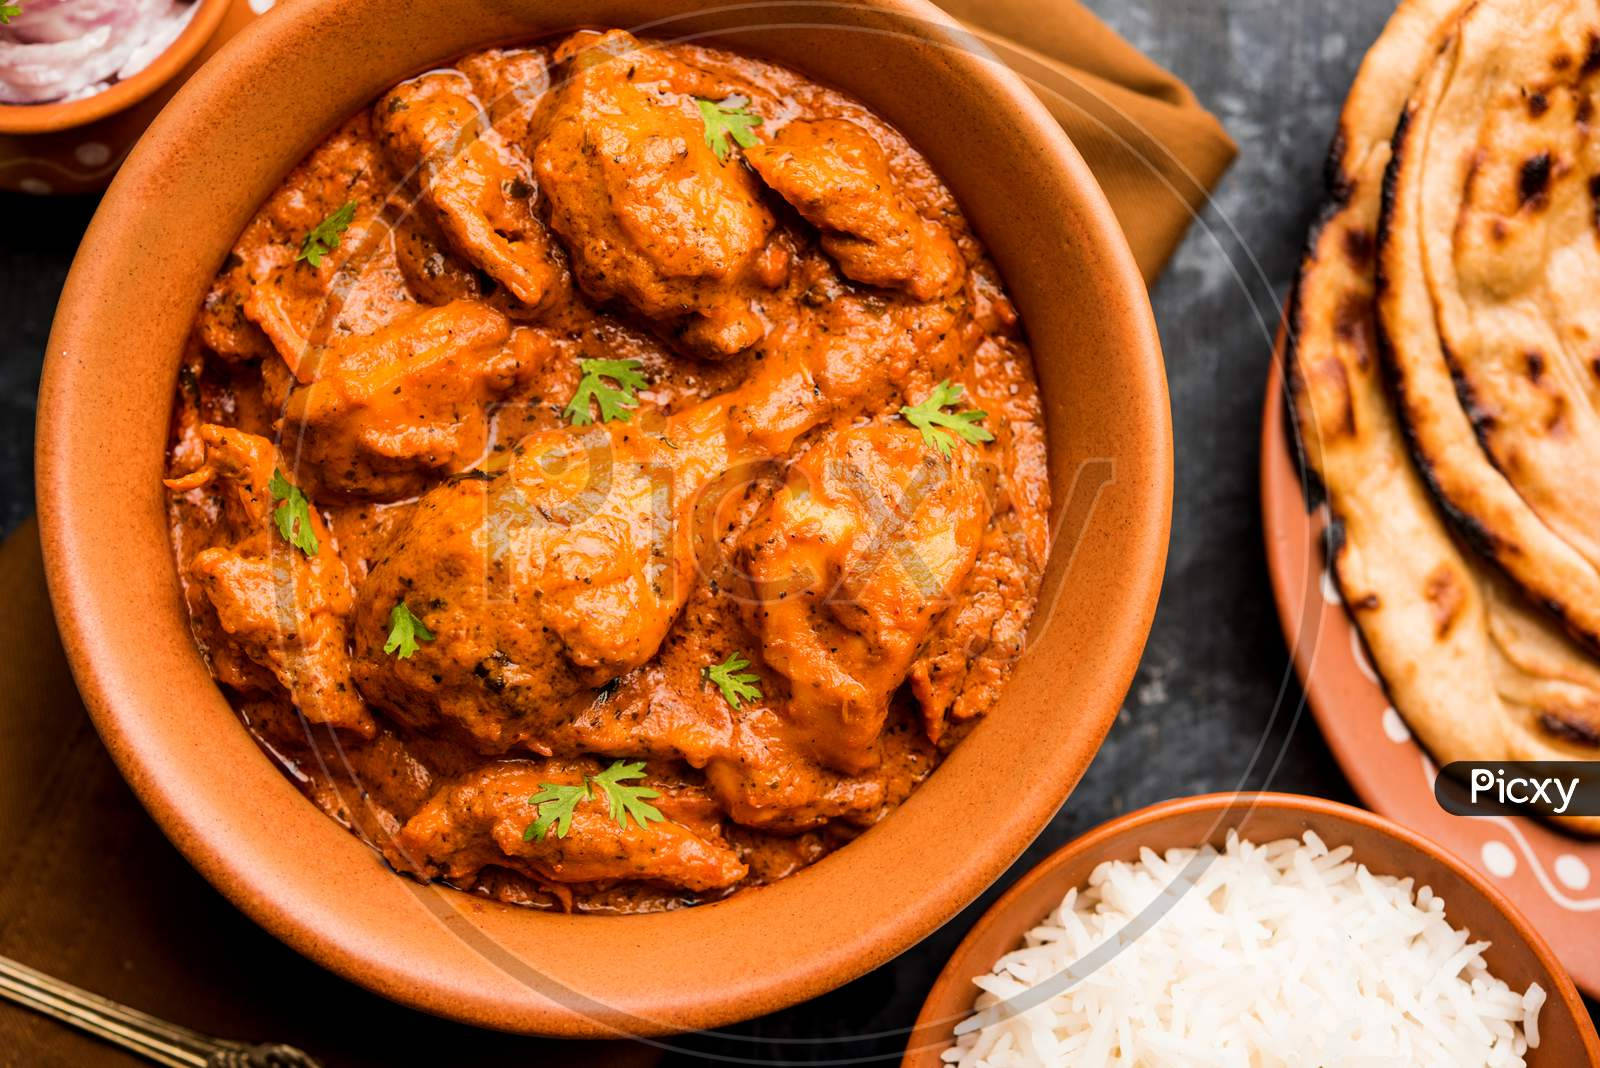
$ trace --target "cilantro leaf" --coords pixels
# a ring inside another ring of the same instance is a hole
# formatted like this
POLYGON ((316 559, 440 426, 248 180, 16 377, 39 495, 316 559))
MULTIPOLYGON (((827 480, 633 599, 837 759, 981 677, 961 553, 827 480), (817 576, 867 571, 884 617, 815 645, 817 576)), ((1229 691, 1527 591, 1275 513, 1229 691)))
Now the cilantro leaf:
POLYGON ((356 201, 347 202, 315 226, 303 239, 296 261, 304 260, 314 268, 320 267, 323 257, 340 246, 341 236, 353 221, 356 209, 356 201))
POLYGON ((951 448, 954 443, 952 433, 969 443, 994 441, 992 433, 977 424, 988 415, 985 411, 975 409, 959 412, 947 412, 943 410, 958 403, 964 392, 963 387, 946 379, 935 386, 929 396, 915 406, 903 406, 898 412, 921 432, 924 443, 947 459, 951 457, 951 448))
POLYGON ((666 820, 661 812, 647 801, 661 796, 658 791, 646 787, 625 785, 626 780, 644 778, 643 761, 630 762, 618 760, 600 774, 590 777, 590 781, 608 801, 610 817, 626 830, 628 815, 633 816, 635 823, 643 829, 649 822, 658 822, 666 820))
POLYGON ((760 675, 743 671, 751 664, 740 651, 729 655, 723 663, 702 668, 704 677, 718 688, 724 697, 733 708, 738 709, 743 700, 756 700, 763 696, 759 687, 760 675))
POLYGON ((705 142, 715 153, 720 163, 725 163, 731 151, 729 138, 742 147, 752 147, 759 142, 752 130, 763 123, 762 117, 747 110, 749 101, 742 96, 731 96, 720 102, 696 97, 696 102, 703 122, 705 142))
POLYGON ((395 654, 401 659, 407 659, 414 655, 418 648, 417 641, 432 642, 436 636, 409 608, 402 600, 392 608, 390 615, 390 632, 382 650, 387 654, 395 654))
POLYGON ((638 359, 584 359, 579 362, 583 377, 563 414, 573 426, 584 426, 593 422, 590 407, 591 401, 598 403, 601 421, 630 421, 630 411, 637 407, 636 390, 648 386, 648 381, 641 372, 642 364, 638 359), (608 384, 608 379, 617 385, 608 384))
POLYGON ((541 783, 539 792, 527 800, 536 807, 537 819, 524 830, 523 841, 539 840, 543 841, 553 826, 558 838, 564 838, 569 833, 576 805, 582 800, 590 796, 589 783, 585 781, 574 785, 565 784, 541 783))
POLYGON ((10 2, 0 2, 0 24, 7 24, 14 18, 22 13, 22 11, 20 3, 10 2))
POLYGON ((590 797, 604 797, 608 803, 609 815, 621 828, 626 829, 629 815, 641 829, 653 822, 663 822, 667 818, 649 801, 660 796, 659 792, 648 787, 629 785, 627 781, 644 778, 644 761, 617 760, 599 774, 585 777, 579 784, 540 783, 540 792, 527 800, 536 807, 536 820, 525 829, 523 841, 544 840, 553 827, 558 838, 565 838, 569 833, 577 804, 590 797))
POLYGON ((288 482, 280 470, 276 469, 268 487, 272 500, 280 502, 273 513, 277 528, 285 540, 309 556, 317 555, 319 544, 312 524, 309 501, 298 487, 288 482))

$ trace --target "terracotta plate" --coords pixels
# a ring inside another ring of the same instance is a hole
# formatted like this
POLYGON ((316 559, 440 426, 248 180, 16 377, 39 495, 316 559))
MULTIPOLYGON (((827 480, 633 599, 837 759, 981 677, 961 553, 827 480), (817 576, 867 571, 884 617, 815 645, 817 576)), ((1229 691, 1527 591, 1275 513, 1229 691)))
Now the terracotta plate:
POLYGON ((1263 419, 1261 463, 1262 503, 1267 557, 1280 619, 1312 710, 1334 754, 1359 796, 1372 809, 1439 842, 1495 882, 1553 945, 1580 988, 1600 997, 1600 844, 1565 835, 1533 820, 1457 817, 1440 810, 1431 791, 1436 768, 1391 705, 1327 568, 1321 540, 1329 516, 1324 504, 1309 512, 1300 479, 1298 459, 1286 432, 1281 360, 1275 353, 1269 378, 1263 419))

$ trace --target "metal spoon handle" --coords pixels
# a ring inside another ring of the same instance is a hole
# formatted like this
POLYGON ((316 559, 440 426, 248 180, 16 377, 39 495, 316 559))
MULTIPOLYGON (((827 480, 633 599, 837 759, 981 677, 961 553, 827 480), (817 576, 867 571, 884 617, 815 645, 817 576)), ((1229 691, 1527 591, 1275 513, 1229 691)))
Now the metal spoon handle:
POLYGON ((318 1068, 317 1063, 300 1051, 287 1046, 246 1044, 218 1039, 167 1022, 68 984, 0 955, 0 996, 52 1017, 78 1029, 171 1068, 318 1068))

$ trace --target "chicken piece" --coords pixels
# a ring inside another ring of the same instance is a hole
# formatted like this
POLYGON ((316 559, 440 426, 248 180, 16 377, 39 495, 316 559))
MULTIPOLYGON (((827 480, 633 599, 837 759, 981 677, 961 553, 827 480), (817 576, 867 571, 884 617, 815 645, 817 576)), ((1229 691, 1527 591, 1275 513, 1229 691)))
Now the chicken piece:
POLYGON ((765 707, 750 710, 743 717, 735 748, 709 762, 705 770, 709 788, 732 820, 742 825, 782 833, 793 833, 820 826, 836 818, 870 823, 871 815, 881 810, 885 799, 883 785, 869 775, 843 775, 819 764, 803 741, 794 737, 794 724, 780 711, 765 707))
POLYGON ((874 741, 874 766, 857 775, 845 775, 821 765, 809 752, 783 708, 782 682, 765 675, 763 697, 734 708, 703 679, 704 665, 720 661, 720 652, 688 659, 669 646, 661 655, 659 673, 655 663, 623 682, 617 694, 595 702, 575 719, 571 728, 548 736, 564 751, 686 760, 691 766, 703 766, 710 791, 731 820, 745 826, 785 834, 798 833, 840 819, 863 826, 873 822, 886 806, 898 803, 935 765, 934 747, 917 730, 897 726, 874 741))
POLYGON ((413 209, 395 229, 394 240, 397 263, 409 289, 421 303, 437 306, 456 300, 479 299, 484 287, 477 272, 455 255, 430 212, 413 209))
POLYGON ((469 476, 454 479, 424 495, 374 564, 359 590, 351 671, 363 696, 408 725, 425 730, 454 729, 481 752, 503 752, 559 722, 563 702, 587 686, 601 683, 565 658, 561 642, 543 623, 534 582, 542 572, 512 547, 504 529, 510 524, 495 483, 506 483, 508 474, 493 480, 469 476), (433 634, 405 659, 383 650, 392 626, 390 613, 402 602, 433 634))
POLYGON ((488 49, 465 57, 454 65, 471 79, 475 95, 486 106, 491 124, 503 139, 512 145, 525 146, 531 142, 530 127, 538 107, 550 89, 550 75, 544 51, 536 49, 488 49))
POLYGON ((986 493, 975 469, 975 450, 958 443, 947 459, 923 442, 917 430, 901 422, 880 422, 837 431, 805 451, 790 466, 786 483, 745 536, 747 568, 756 597, 748 609, 767 665, 787 679, 793 693, 785 709, 804 747, 825 764, 851 774, 869 768, 876 757, 871 746, 882 728, 891 694, 904 680, 923 640, 948 606, 972 566, 989 515, 986 493))
POLYGON ((362 214, 375 207, 362 204, 335 249, 322 256, 316 267, 308 260, 293 260, 279 267, 251 289, 243 304, 244 314, 261 329, 289 369, 304 380, 304 366, 320 348, 344 338, 362 338, 416 309, 397 255, 394 231, 383 218, 362 214))
MULTIPOLYGON (((720 578, 714 588, 704 573, 659 653, 649 664, 620 680, 613 693, 602 695, 572 717, 571 722, 544 736, 557 753, 678 759, 705 771, 711 791, 733 820, 744 825, 787 833, 805 830, 836 818, 866 821, 881 808, 885 797, 882 782, 844 777, 820 765, 796 743, 793 727, 780 711, 785 695, 781 678, 773 678, 759 662, 759 640, 746 629, 737 601, 721 592, 732 584, 720 578), (732 651, 748 651, 757 662, 749 669, 762 675, 761 696, 733 706, 705 677, 706 666, 722 662, 732 651)), ((742 528, 748 521, 722 513, 716 529, 729 521, 742 528)))
POLYGON ((768 708, 748 718, 739 751, 713 761, 706 769, 707 784, 732 821, 742 825, 776 833, 794 834, 838 820, 858 826, 871 826, 889 809, 901 803, 938 763, 935 747, 917 730, 912 716, 892 707, 880 735, 872 742, 871 767, 854 775, 842 775, 819 764, 807 753, 794 727, 776 701, 768 708))
POLYGON ((489 429, 484 406, 517 384, 527 365, 537 360, 538 337, 524 330, 513 335, 504 315, 480 303, 462 300, 437 308, 424 308, 369 336, 341 339, 303 367, 313 381, 290 392, 281 423, 284 444, 319 487, 355 496, 391 499, 420 491, 433 473, 458 471, 477 461, 484 451, 489 429))
POLYGON ((969 325, 966 302, 960 298, 934 303, 913 303, 902 298, 853 292, 840 284, 819 256, 801 268, 814 276, 801 312, 778 324, 761 345, 759 369, 731 400, 735 437, 770 456, 786 455, 800 436, 830 418, 843 418, 896 405, 899 398, 924 395, 934 384, 954 374, 962 358, 963 330, 969 325))
MULTIPOLYGON (((239 360, 263 359, 275 352, 269 337, 245 314, 244 305, 254 286, 239 250, 229 254, 207 293, 195 323, 196 334, 209 349, 226 359, 239 360)), ((276 244, 257 243, 258 260, 288 262, 292 255, 276 244)), ((251 231, 260 230, 252 224, 251 231)), ((247 230, 246 237, 254 236, 247 230)))
POLYGON ((705 667, 724 658, 721 652, 692 657, 667 648, 656 663, 622 682, 619 693, 596 700, 566 723, 543 737, 559 752, 679 759, 704 770, 713 795, 735 823, 785 833, 802 831, 838 818, 866 821, 884 805, 884 786, 870 776, 848 778, 820 765, 795 740, 793 727, 780 711, 781 694, 732 707, 704 678, 705 667))
POLYGON ((455 724, 484 752, 499 752, 525 742, 532 746, 565 718, 564 701, 642 664, 654 655, 684 602, 693 565, 692 524, 683 520, 702 485, 729 466, 725 412, 712 402, 675 416, 657 433, 619 422, 535 432, 516 445, 506 470, 454 481, 428 492, 362 587, 357 613, 354 672, 364 695, 416 725, 455 724), (382 651, 391 610, 403 600, 436 637, 406 659, 382 651))
MULTIPOLYGON (((348 121, 294 169, 248 224, 211 286, 197 320, 198 335, 210 349, 226 359, 256 359, 271 355, 275 347, 245 307, 256 289, 280 271, 294 268, 306 235, 347 203, 355 203, 354 235, 340 240, 340 249, 368 244, 363 234, 370 221, 377 218, 395 180, 376 144, 369 117, 363 113, 348 121)), ((337 317, 326 292, 313 304, 311 322, 333 323, 337 317)), ((314 331, 307 325, 296 332, 307 336, 314 331)), ((333 277, 331 265, 318 278, 333 277)), ((298 267, 313 271, 303 260, 298 267)))
MULTIPOLYGON (((228 490, 218 531, 220 542, 197 553, 189 564, 188 576, 203 590, 229 647, 226 651, 209 650, 216 662, 249 662, 267 670, 309 721, 350 730, 369 738, 377 727, 350 680, 346 652, 346 620, 354 600, 347 573, 318 510, 308 509, 309 526, 316 539, 316 551, 309 555, 283 538, 273 519, 276 506, 271 486, 275 474, 287 469, 273 444, 265 438, 209 423, 198 430, 207 450, 203 467, 166 483, 173 492, 188 493, 219 484, 228 490)), ((244 689, 259 689, 263 672, 234 672, 223 680, 244 689)))
POLYGON ((769 141, 744 149, 744 158, 765 182, 822 232, 819 244, 837 260, 844 275, 863 284, 900 289, 921 302, 954 294, 962 285, 966 268, 956 244, 944 227, 921 216, 894 178, 882 150, 864 128, 842 118, 788 123, 769 141))
POLYGON ((749 870, 722 838, 714 806, 696 789, 645 780, 662 795, 649 800, 667 819, 640 825, 630 816, 623 827, 609 814, 607 801, 591 786, 589 797, 578 802, 566 836, 553 828, 542 838, 528 836, 527 830, 542 814, 532 800, 546 784, 575 785, 602 769, 590 762, 494 762, 444 788, 403 826, 397 845, 420 876, 467 883, 488 865, 504 866, 544 881, 561 884, 640 880, 697 892, 724 889, 741 881, 749 870))
POLYGON ((775 218, 763 203, 755 178, 735 160, 720 161, 707 141, 695 97, 721 98, 725 91, 715 80, 620 31, 575 37, 569 71, 543 121, 543 135, 534 151, 535 174, 550 204, 550 225, 563 240, 581 286, 596 300, 620 299, 645 316, 669 326, 694 354, 716 357, 736 353, 759 341, 766 329, 754 305, 763 291, 783 283, 788 253, 774 237, 775 218))
POLYGON ((458 71, 434 71, 400 84, 377 103, 374 113, 383 147, 396 169, 416 174, 423 199, 454 246, 526 305, 536 306, 563 288, 564 271, 546 230, 535 215, 536 188, 525 152, 486 123, 483 107, 468 76, 458 71))

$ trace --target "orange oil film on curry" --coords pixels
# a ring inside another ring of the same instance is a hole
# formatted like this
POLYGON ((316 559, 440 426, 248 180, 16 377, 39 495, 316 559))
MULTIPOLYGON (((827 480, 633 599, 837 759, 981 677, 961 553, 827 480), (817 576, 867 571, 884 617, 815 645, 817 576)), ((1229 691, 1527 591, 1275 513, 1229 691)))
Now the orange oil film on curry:
POLYGON ((1027 349, 1011 303, 947 189, 898 133, 853 100, 768 63, 698 46, 653 44, 618 32, 579 32, 553 46, 484 51, 399 85, 339 128, 293 170, 244 231, 205 299, 180 376, 169 465, 173 542, 197 641, 246 725, 315 803, 370 842, 399 871, 539 907, 622 913, 694 904, 782 878, 847 842, 902 801, 993 702, 1021 649, 1048 547, 1044 425, 1027 349), (900 414, 946 383, 987 434, 925 433, 900 414), (634 760, 658 818, 618 820, 594 777, 634 760), (578 393, 594 360, 621 361, 645 383, 608 414, 578 393), (568 827, 532 834, 548 788, 579 788, 568 827), (738 656, 747 685, 729 694, 706 673, 738 656), (747 116, 744 136, 713 136, 709 108, 747 116), (401 605, 420 626, 403 655, 390 637, 401 605))

